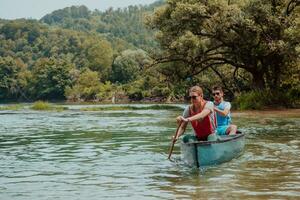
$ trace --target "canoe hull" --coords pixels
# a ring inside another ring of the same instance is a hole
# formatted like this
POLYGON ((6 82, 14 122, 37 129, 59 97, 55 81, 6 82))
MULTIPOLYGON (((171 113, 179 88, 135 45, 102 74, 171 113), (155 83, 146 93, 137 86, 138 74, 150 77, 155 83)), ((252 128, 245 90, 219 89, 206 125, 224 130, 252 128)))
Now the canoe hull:
POLYGON ((196 166, 198 167, 221 164, 222 163, 227 162, 241 155, 243 152, 245 144, 245 135, 242 133, 234 136, 225 136, 221 137, 219 141, 193 141, 183 142, 184 140, 181 141, 181 156, 183 161, 187 164, 191 166, 196 166))

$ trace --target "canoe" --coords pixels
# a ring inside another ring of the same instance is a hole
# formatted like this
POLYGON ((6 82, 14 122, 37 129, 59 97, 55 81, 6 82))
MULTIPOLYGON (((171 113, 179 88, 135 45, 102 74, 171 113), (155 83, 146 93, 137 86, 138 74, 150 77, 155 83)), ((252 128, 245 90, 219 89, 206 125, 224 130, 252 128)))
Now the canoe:
POLYGON ((228 135, 224 136, 219 136, 218 135, 219 139, 215 141, 199 141, 192 139, 194 136, 189 135, 185 135, 181 141, 181 157, 184 162, 189 165, 192 166, 202 167, 203 166, 215 165, 227 162, 241 155, 243 152, 245 145, 245 134, 239 132, 238 134, 231 136, 228 135))

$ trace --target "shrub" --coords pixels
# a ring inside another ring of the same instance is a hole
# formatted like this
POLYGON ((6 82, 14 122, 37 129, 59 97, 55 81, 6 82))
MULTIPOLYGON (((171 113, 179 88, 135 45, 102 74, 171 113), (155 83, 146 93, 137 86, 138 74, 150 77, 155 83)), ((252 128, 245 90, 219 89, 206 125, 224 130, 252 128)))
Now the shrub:
POLYGON ((31 109, 36 110, 51 110, 52 106, 47 102, 41 101, 36 101, 31 108, 31 109))
POLYGON ((243 110, 252 109, 262 109, 268 107, 275 107, 273 108, 283 107, 287 108, 300 106, 299 105, 299 90, 292 88, 292 89, 284 91, 273 91, 269 90, 257 91, 252 91, 240 94, 232 103, 234 108, 243 110))
POLYGON ((244 110, 251 109, 262 109, 265 99, 264 101, 264 96, 263 92, 249 91, 251 92, 246 93, 242 93, 241 95, 237 97, 233 103, 233 107, 237 108, 238 109, 244 110))
POLYGON ((47 102, 41 101, 36 101, 31 108, 31 109, 35 110, 44 111, 42 110, 47 111, 61 111, 69 109, 66 107, 58 106, 54 106, 47 102))
POLYGON ((169 88, 167 87, 163 87, 155 86, 152 91, 153 96, 158 97, 163 97, 165 98, 169 96, 171 92, 169 88))

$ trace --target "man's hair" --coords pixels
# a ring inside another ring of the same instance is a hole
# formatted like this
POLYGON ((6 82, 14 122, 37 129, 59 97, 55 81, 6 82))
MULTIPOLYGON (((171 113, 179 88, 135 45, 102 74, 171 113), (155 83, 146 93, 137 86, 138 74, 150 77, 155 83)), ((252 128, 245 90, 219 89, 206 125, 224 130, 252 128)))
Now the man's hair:
POLYGON ((221 92, 223 92, 223 90, 221 86, 214 86, 212 89, 213 91, 218 90, 221 92))
POLYGON ((203 96, 203 91, 201 87, 199 86, 194 86, 189 89, 189 93, 194 92, 198 93, 200 96, 203 96))

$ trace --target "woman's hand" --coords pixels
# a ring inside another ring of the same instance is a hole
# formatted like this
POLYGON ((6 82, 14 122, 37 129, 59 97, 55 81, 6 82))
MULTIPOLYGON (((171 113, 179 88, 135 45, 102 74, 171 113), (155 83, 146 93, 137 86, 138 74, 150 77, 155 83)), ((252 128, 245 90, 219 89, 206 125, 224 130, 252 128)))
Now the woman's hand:
POLYGON ((181 116, 177 116, 179 117, 176 117, 176 121, 178 125, 181 123, 181 116))
POLYGON ((178 135, 175 139, 175 136, 172 136, 172 139, 175 143, 178 139, 178 135))
POLYGON ((184 118, 183 116, 179 116, 176 118, 177 124, 180 124, 182 122, 189 122, 188 118, 184 118))

